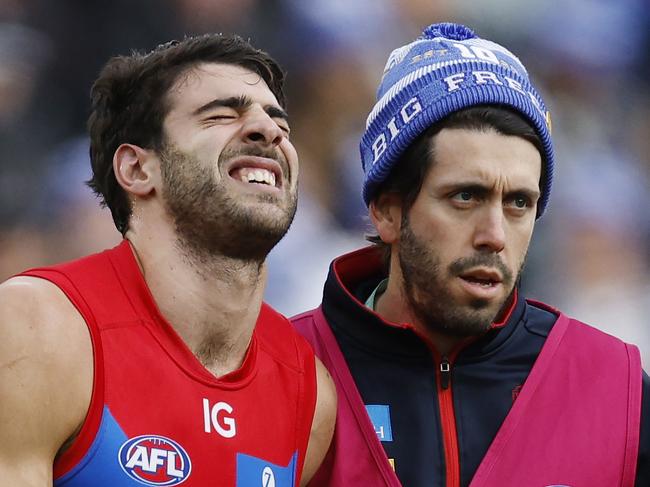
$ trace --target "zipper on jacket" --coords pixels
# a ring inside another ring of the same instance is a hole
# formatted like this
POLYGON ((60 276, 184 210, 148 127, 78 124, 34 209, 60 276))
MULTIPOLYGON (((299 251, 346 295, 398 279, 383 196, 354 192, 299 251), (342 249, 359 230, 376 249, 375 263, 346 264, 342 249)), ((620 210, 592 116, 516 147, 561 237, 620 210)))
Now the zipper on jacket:
POLYGON ((437 370, 438 388, 438 397, 440 413, 446 471, 446 487, 460 487, 460 475, 459 454, 455 415, 453 401, 451 378, 451 371, 453 363, 444 355, 440 361, 437 370))
POLYGON ((440 363, 439 370, 440 368, 441 385, 442 389, 446 390, 449 386, 450 378, 450 374, 451 368, 450 363, 447 357, 443 357, 440 363))

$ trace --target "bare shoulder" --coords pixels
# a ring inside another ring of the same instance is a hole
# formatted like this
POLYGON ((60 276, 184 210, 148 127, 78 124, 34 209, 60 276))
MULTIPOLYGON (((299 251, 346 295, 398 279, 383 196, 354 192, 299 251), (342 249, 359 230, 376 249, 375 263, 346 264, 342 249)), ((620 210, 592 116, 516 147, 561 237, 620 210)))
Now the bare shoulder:
POLYGON ((87 351, 91 345, 90 338, 85 322, 74 306, 56 285, 43 279, 28 277, 16 277, 0 284, 0 331, 4 339, 0 341, 0 350, 5 354, 12 354, 22 361, 30 357, 34 358, 34 351, 52 360, 64 359, 61 362, 68 362, 87 351))
POLYGON ((321 464, 327 452, 331 442, 335 426, 337 405, 337 397, 335 385, 329 373, 320 360, 316 357, 317 398, 315 410, 301 483, 302 486, 306 485, 316 472, 321 464))
POLYGON ((0 478, 16 480, 10 485, 51 485, 52 462, 61 445, 73 434, 85 417, 92 392, 93 369, 92 346, 89 333, 83 319, 59 288, 45 280, 28 277, 17 277, 0 284, 0 395, 2 402, 0 413, 0 478))

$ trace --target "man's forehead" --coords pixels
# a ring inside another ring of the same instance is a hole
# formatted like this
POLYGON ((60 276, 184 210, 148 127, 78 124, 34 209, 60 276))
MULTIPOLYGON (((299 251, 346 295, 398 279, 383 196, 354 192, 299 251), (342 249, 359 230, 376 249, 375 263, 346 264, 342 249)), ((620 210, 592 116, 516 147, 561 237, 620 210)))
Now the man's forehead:
POLYGON ((434 160, 430 170, 439 178, 475 178, 488 179, 498 177, 506 177, 511 180, 515 179, 523 181, 530 179, 531 183, 537 184, 541 171, 541 156, 533 144, 520 137, 503 135, 491 130, 486 131, 470 129, 445 129, 433 137, 433 144, 432 156, 434 160))
POLYGON ((211 98, 223 98, 243 96, 247 96, 259 103, 279 106, 276 98, 264 80, 259 74, 241 66, 222 63, 203 63, 187 69, 179 75, 169 91, 169 98, 174 105, 179 104, 187 105, 200 104, 211 98))

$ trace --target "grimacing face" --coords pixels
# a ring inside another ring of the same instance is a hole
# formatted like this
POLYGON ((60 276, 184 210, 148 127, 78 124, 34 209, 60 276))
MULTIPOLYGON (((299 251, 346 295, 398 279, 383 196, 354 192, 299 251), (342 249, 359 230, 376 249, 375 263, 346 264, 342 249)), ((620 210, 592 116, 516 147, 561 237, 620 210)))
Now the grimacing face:
POLYGON ((160 154, 163 199, 181 240, 199 254, 220 255, 243 260, 261 261, 288 230, 296 210, 298 165, 297 153, 288 138, 289 130, 286 114, 260 76, 239 66, 220 64, 205 64, 191 71, 178 82, 169 95, 172 107, 165 121, 165 146, 160 154))
POLYGON ((401 219, 397 254, 404 295, 413 313, 424 326, 446 335, 460 337, 476 335, 486 330, 507 305, 524 264, 535 221, 542 157, 531 143, 519 137, 502 135, 493 130, 443 129, 433 139, 435 160, 413 205, 401 219))

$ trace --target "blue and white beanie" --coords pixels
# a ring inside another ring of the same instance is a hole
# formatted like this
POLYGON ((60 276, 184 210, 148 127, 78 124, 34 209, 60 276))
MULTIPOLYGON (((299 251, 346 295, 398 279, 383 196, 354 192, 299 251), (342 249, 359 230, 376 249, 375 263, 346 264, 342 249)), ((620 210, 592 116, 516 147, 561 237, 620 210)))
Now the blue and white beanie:
POLYGON ((544 151, 542 177, 540 184, 541 195, 538 203, 537 217, 542 215, 548 203, 553 175, 553 148, 551 138, 551 118, 541 97, 531 84, 526 69, 517 57, 500 45, 479 37, 470 29, 463 25, 450 23, 441 23, 428 26, 419 38, 407 45, 394 50, 389 56, 377 94, 377 101, 367 120, 366 129, 360 144, 361 155, 364 172, 363 197, 368 206, 379 186, 387 177, 407 147, 429 127, 452 113, 468 107, 487 104, 503 105, 514 109, 531 122, 541 140, 544 151))

